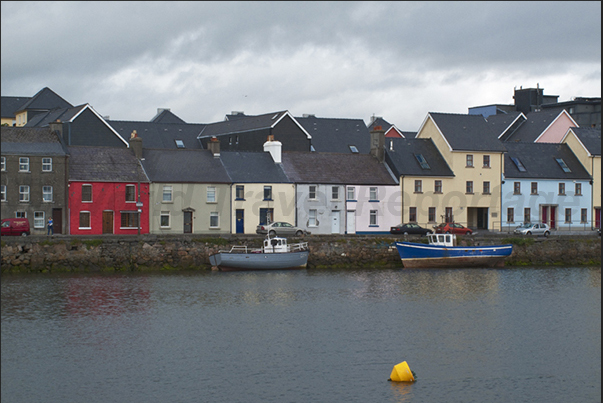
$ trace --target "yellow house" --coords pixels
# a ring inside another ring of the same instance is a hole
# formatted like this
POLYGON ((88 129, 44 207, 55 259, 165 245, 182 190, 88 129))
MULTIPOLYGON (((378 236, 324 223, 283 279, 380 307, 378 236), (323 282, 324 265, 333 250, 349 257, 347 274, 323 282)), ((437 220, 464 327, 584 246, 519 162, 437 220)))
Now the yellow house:
MULTIPOLYGON (((480 115, 449 114, 443 113, 428 113, 417 134, 416 139, 431 139, 454 174, 452 178, 433 179, 442 181, 441 192, 431 192, 431 204, 435 204, 438 211, 444 212, 437 217, 438 221, 455 222, 476 229, 501 231, 501 199, 503 164, 505 148, 503 144, 498 138, 499 133, 480 115)), ((413 194, 424 197, 421 193, 414 189, 413 194)), ((404 180, 404 187, 412 185, 404 180)))
POLYGON ((264 145, 265 152, 236 152, 232 151, 220 152, 220 158, 232 181, 231 198, 231 208, 232 233, 255 234, 258 225, 281 221, 296 225, 296 189, 283 170, 281 158, 282 144, 271 137, 264 145))
POLYGON ((601 133, 601 129, 570 127, 561 141, 569 146, 573 152, 592 177, 592 216, 594 220, 593 227, 597 228, 601 228, 601 133))

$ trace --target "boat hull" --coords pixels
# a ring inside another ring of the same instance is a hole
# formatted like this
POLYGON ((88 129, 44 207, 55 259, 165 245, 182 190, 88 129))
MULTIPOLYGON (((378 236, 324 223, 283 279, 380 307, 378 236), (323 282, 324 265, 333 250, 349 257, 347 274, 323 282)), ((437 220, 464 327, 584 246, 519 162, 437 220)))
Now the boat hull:
POLYGON ((224 271, 261 270, 279 270, 302 269, 306 268, 309 252, 308 250, 296 252, 280 253, 218 253, 210 256, 209 259, 212 266, 224 271))
POLYGON ((501 245, 469 247, 458 246, 450 247, 446 247, 406 242, 396 242, 396 247, 405 268, 455 268, 478 267, 503 267, 505 258, 511 255, 512 251, 512 245, 501 245))

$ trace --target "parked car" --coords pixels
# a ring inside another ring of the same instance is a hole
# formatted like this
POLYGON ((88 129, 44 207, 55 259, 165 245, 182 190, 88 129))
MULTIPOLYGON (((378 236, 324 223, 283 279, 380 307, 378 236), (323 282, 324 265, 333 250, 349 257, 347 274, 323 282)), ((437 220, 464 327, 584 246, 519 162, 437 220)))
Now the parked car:
POLYGON ((437 233, 462 234, 463 235, 470 235, 474 232, 469 228, 465 227, 460 224, 456 223, 443 223, 436 226, 434 226, 436 234, 437 233))
POLYGON ((1 224, 1 236, 26 236, 30 235, 30 224, 28 218, 8 218, 6 219, 2 219, 1 224))
POLYGON ((298 227, 296 227, 286 222, 275 222, 265 225, 259 225, 256 230, 256 234, 268 234, 271 236, 301 236, 310 234, 310 232, 298 227))
POLYGON ((390 228, 390 234, 413 234, 424 235, 433 233, 433 231, 429 229, 424 228, 416 224, 410 223, 406 224, 400 224, 396 226, 390 228))
POLYGON ((547 224, 531 223, 525 223, 517 227, 514 231, 515 234, 528 235, 543 235, 546 237, 550 235, 550 228, 547 224))

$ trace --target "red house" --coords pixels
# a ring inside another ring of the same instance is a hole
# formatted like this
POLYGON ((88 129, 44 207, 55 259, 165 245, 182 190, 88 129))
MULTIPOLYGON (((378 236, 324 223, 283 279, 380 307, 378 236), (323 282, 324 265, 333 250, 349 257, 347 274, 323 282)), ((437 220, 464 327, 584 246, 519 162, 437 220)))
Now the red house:
POLYGON ((142 168, 139 161, 129 148, 104 147, 69 146, 69 182, 68 198, 70 235, 87 235, 110 234, 130 235, 145 234, 149 232, 149 181, 142 168))

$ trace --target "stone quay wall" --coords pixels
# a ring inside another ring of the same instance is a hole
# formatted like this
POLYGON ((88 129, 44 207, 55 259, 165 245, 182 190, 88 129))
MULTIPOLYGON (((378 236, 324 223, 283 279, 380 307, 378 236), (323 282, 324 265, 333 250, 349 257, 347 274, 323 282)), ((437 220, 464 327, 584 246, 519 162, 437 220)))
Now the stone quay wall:
MULTIPOLYGON (((259 236, 238 236, 205 238, 197 236, 164 236, 143 235, 139 236, 111 236, 81 237, 59 236, 2 237, 1 254, 1 273, 28 272, 70 272, 188 270, 210 270, 209 256, 220 250, 229 249, 231 245, 245 245, 249 247, 259 247, 264 239, 259 236)), ((506 266, 536 266, 557 265, 570 266, 601 266, 601 238, 595 234, 586 236, 576 236, 556 235, 544 238, 493 236, 459 236, 459 245, 492 245, 506 243, 514 243, 514 252, 506 261, 506 266)), ((402 268, 402 264, 393 243, 398 240, 407 240, 415 242, 425 242, 425 238, 410 236, 321 236, 289 239, 289 243, 308 242, 311 251, 307 269, 402 268)))

